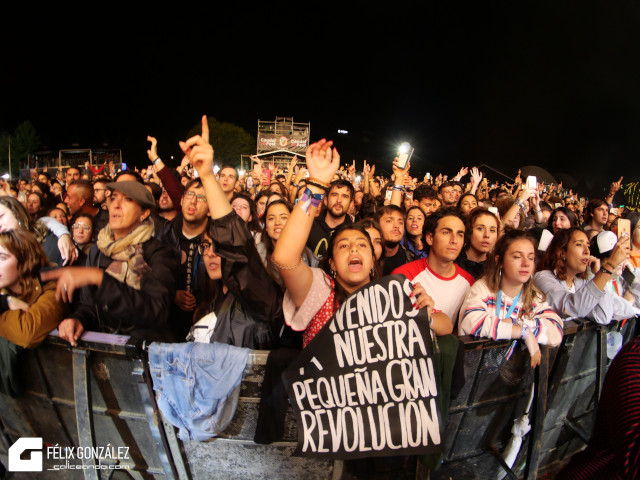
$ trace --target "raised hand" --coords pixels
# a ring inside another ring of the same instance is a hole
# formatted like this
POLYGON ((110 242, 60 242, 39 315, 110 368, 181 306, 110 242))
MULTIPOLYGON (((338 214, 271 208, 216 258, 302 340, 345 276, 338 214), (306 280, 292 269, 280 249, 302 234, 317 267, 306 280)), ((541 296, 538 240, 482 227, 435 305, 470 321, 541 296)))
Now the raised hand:
POLYGON ((209 143, 209 129, 206 115, 202 116, 202 135, 195 135, 184 142, 180 141, 179 144, 182 151, 190 158, 191 163, 198 172, 200 177, 210 175, 214 176, 213 169, 213 159, 214 151, 212 147, 209 143))
POLYGON ((371 167, 368 165, 366 160, 364 160, 363 172, 363 176, 368 177, 370 176, 370 173, 371 167))
POLYGON ((147 141, 151 143, 151 145, 147 152, 148 157, 151 162, 155 161, 158 157, 157 150, 157 140, 156 138, 151 136, 147 136, 147 141))
POLYGON ((393 162, 392 167, 396 180, 396 184, 400 184, 404 182, 404 178, 408 175, 408 172, 410 168, 410 162, 407 162, 405 168, 400 168, 398 165, 398 157, 396 157, 393 162))
POLYGON ((335 148, 332 149, 333 142, 323 139, 310 145, 307 149, 306 154, 307 166, 311 177, 327 183, 331 182, 340 165, 340 156, 335 148))
POLYGON ((482 174, 477 167, 474 166, 471 170, 471 176, 473 183, 473 185, 477 186, 481 183, 483 176, 482 174))
POLYGON ((623 176, 621 176, 619 180, 616 183, 615 181, 611 183, 610 188, 610 194, 614 194, 618 191, 619 191, 622 185, 623 176))
POLYGON ((468 167, 462 167, 457 174, 453 179, 453 180, 458 181, 468 173, 468 167))

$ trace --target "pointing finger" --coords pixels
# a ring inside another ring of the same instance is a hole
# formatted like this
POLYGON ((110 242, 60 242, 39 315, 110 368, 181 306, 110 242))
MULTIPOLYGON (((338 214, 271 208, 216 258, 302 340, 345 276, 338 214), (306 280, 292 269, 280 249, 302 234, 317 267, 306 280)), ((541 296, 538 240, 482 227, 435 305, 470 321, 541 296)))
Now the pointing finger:
POLYGON ((203 115, 202 120, 202 136, 203 140, 209 143, 209 128, 208 124, 207 117, 206 115, 203 115))

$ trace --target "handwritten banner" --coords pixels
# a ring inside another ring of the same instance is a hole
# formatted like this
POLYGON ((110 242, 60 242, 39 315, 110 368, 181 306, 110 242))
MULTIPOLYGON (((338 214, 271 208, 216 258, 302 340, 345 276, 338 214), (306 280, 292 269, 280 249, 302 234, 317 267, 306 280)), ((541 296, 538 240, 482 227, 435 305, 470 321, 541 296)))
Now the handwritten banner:
POLYGON ((369 284, 352 294, 285 372, 284 377, 296 416, 299 442, 294 455, 327 457, 343 459, 390 455, 443 453, 443 447, 433 347, 426 309, 414 310, 411 284, 403 275, 391 275, 369 284))

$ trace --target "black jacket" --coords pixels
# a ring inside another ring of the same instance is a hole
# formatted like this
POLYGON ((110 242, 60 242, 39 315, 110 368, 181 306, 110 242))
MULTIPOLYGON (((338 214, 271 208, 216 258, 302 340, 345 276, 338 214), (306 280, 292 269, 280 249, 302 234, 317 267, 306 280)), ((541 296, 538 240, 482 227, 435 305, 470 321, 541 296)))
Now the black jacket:
POLYGON ((212 230, 215 251, 222 259, 221 265, 222 283, 229 289, 222 301, 218 301, 209 306, 209 312, 215 311, 217 318, 215 329, 210 340, 253 349, 271 349, 278 345, 284 323, 282 307, 283 292, 277 284, 267 273, 255 246, 254 240, 246 223, 233 211, 224 217, 212 221, 212 230))
MULTIPOLYGON (((167 245, 153 238, 143 244, 143 257, 151 270, 142 276, 140 290, 135 289, 117 280, 106 272, 100 287, 90 286, 81 288, 78 301, 69 317, 78 319, 86 330, 102 331, 113 333, 130 335, 135 339, 144 339, 150 341, 177 341, 171 335, 168 323, 169 319, 169 309, 175 296, 176 284, 174 273, 176 268, 174 254, 167 245)), ((113 260, 105 255, 94 245, 90 251, 85 265, 106 269, 113 260)))

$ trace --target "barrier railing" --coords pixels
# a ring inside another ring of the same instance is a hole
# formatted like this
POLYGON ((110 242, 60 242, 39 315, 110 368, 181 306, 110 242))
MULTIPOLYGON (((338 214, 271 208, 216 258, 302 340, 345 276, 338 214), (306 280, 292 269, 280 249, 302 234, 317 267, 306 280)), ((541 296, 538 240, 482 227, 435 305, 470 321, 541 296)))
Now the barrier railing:
MULTIPOLYGON (((6 467, 8 448, 21 437, 41 437, 46 448, 127 448, 127 455, 97 459, 95 455, 85 455, 70 462, 45 456, 41 474, 24 478, 60 478, 60 470, 67 470, 67 478, 106 478, 118 468, 137 478, 181 479, 194 478, 340 478, 343 462, 291 456, 297 437, 294 416, 288 413, 283 441, 267 445, 258 445, 253 442, 258 413, 259 399, 268 351, 253 351, 246 368, 236 415, 222 436, 206 442, 180 441, 173 426, 164 420, 157 407, 144 351, 138 346, 128 343, 128 337, 87 332, 76 349, 53 335, 37 349, 26 353, 20 367, 26 390, 21 399, 0 395, 0 457, 6 467)), ((535 478, 545 472, 555 472, 583 447, 590 434, 601 386, 609 362, 606 355, 607 332, 620 329, 626 342, 636 334, 636 319, 629 319, 622 328, 617 322, 605 327, 578 321, 566 322, 563 343, 557 348, 542 348, 541 365, 534 371, 528 367, 528 352, 519 345, 507 359, 510 343, 463 337, 465 386, 451 402, 445 438, 446 452, 442 466, 431 474, 431 478, 535 478), (503 460, 514 420, 528 410, 531 429, 524 437, 511 467, 503 460)))

